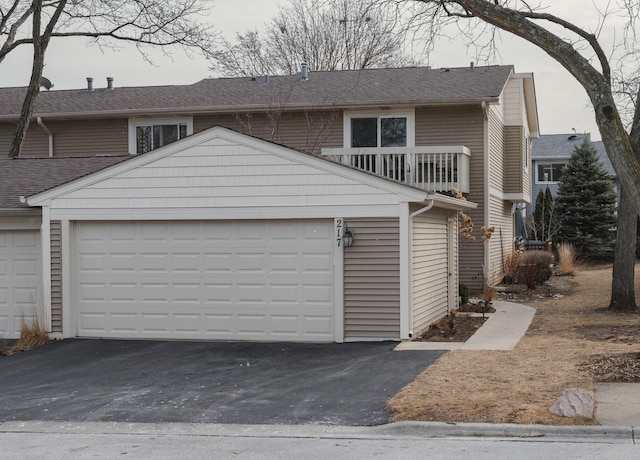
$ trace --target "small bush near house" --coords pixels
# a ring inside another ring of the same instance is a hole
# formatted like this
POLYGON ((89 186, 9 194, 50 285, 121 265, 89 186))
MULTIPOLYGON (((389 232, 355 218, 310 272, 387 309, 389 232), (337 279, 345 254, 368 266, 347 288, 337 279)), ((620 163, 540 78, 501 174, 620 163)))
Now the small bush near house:
POLYGON ((553 254, 546 251, 528 251, 523 253, 522 264, 522 272, 521 276, 523 277, 528 289, 534 289, 536 285, 542 284, 550 278, 553 272, 552 268, 551 268, 554 262, 553 254))
POLYGON ((459 296, 460 294, 462 304, 465 304, 469 302, 469 289, 467 285, 460 283, 459 286, 459 296))
POLYGON ((574 245, 570 243, 562 243, 558 245, 558 271, 560 275, 573 275, 576 269, 576 253, 574 245))
POLYGON ((505 256, 504 265, 504 283, 515 283, 518 281, 520 266, 522 265, 523 255, 522 251, 513 251, 505 256))

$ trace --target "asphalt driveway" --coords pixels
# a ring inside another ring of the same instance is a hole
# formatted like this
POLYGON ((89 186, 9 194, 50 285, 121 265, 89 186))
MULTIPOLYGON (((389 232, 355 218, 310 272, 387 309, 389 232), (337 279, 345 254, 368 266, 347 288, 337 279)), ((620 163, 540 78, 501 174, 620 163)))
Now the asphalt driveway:
POLYGON ((376 425, 386 423, 385 401, 437 359, 445 351, 393 351, 396 342, 329 344, 129 341, 111 340, 64 340, 27 352, 0 359, 0 421, 18 420, 210 423, 376 425))

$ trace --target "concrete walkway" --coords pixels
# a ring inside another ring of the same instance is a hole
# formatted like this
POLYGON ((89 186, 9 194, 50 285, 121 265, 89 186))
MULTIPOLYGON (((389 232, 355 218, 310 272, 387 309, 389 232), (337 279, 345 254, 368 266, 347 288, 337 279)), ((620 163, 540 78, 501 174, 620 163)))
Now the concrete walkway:
POLYGON ((403 342, 396 347, 395 351, 410 350, 454 350, 458 349, 467 350, 513 350, 519 341, 525 334, 535 314, 535 309, 525 305, 510 302, 494 301, 496 312, 488 315, 488 319, 476 333, 465 342, 427 342, 411 341, 403 342))
MULTIPOLYGON (((510 302, 494 301, 496 312, 488 315, 490 317, 475 334, 465 342, 403 342, 396 346, 395 351, 413 350, 513 350, 528 329, 535 313, 535 309, 528 306, 510 302)), ((595 394, 596 406, 595 417, 600 425, 610 427, 640 427, 640 383, 597 383, 595 394)))
POLYGON ((613 426, 629 426, 640 427, 640 384, 636 383, 598 383, 596 386, 595 396, 597 404, 595 415, 596 419, 600 425, 613 426))

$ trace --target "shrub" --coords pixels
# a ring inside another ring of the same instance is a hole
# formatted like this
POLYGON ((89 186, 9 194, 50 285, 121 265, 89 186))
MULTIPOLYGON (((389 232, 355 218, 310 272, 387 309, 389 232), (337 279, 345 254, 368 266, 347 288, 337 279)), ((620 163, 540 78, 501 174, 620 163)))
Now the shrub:
POLYGON ((21 351, 27 351, 48 343, 51 341, 47 331, 36 316, 28 323, 23 315, 21 322, 21 328, 20 337, 14 345, 10 349, 9 353, 13 353, 21 351))
POLYGON ((504 274, 505 282, 512 283, 517 282, 519 274, 520 267, 522 263, 523 257, 523 253, 520 251, 513 251, 505 256, 504 265, 504 274))
POLYGON ((558 270, 560 274, 565 275, 571 275, 575 272, 576 268, 576 253, 574 245, 570 243, 562 243, 558 245, 558 270))
POLYGON ((553 254, 546 251, 528 251, 523 254, 522 264, 523 268, 522 278, 523 277, 528 289, 534 289, 536 285, 541 284, 548 280, 551 276, 553 272, 551 268, 554 262, 553 254))
POLYGON ((462 304, 465 304, 469 302, 469 289, 467 285, 460 283, 459 286, 459 294, 461 298, 462 302, 462 304))

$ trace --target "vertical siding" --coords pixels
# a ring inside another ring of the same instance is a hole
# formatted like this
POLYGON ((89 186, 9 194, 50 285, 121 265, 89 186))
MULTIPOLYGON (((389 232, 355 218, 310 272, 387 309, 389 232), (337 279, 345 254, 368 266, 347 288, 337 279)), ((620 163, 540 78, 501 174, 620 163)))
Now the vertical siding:
POLYGON ((466 195, 468 200, 478 204, 478 208, 467 212, 475 223, 477 240, 473 241, 461 239, 459 245, 459 265, 460 281, 473 289, 479 289, 482 284, 482 267, 484 255, 484 249, 479 237, 479 229, 484 223, 484 124, 484 117, 481 107, 479 106, 461 107, 421 108, 416 110, 416 145, 423 146, 450 145, 466 145, 470 150, 470 193, 466 195))
POLYGON ((260 113, 247 113, 194 116, 194 132, 198 132, 213 126, 221 126, 277 143, 283 144, 295 149, 318 153, 321 148, 343 147, 343 116, 342 111, 302 111, 298 112, 285 112, 268 114, 260 113))
POLYGON ((449 278, 450 269, 448 252, 450 250, 447 235, 447 213, 435 211, 431 211, 413 218, 412 235, 412 278, 413 334, 417 335, 426 329, 435 321, 448 314, 449 298, 449 283, 454 281, 449 278))
POLYGON ((51 326, 52 332, 62 332, 62 270, 61 225, 61 221, 50 221, 50 228, 51 254, 51 326))
POLYGON ((399 220, 395 218, 381 219, 349 219, 346 223, 354 234, 354 244, 344 250, 344 278, 345 340, 361 339, 398 339, 400 335, 400 284, 399 261, 399 220))

